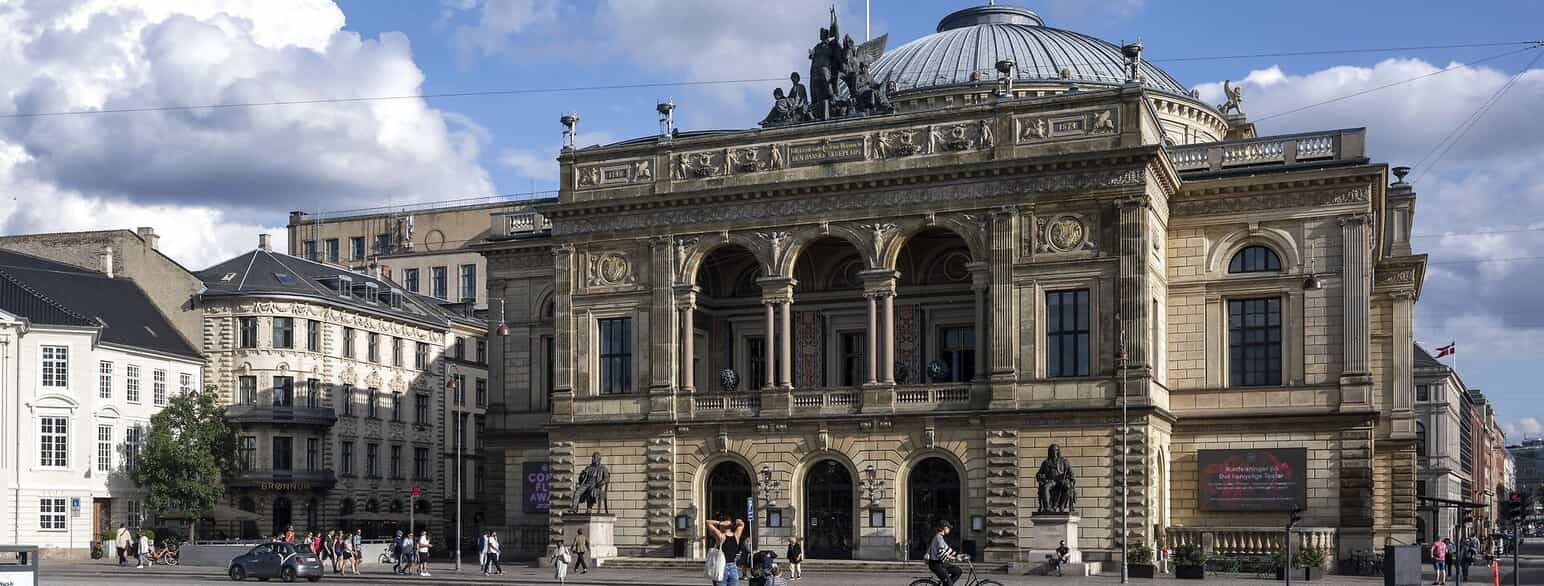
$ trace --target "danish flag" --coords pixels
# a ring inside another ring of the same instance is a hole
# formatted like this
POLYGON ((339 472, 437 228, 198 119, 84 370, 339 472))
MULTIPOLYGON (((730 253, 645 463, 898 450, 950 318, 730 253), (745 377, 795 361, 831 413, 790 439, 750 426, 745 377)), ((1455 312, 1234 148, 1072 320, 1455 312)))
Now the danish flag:
POLYGON ((1451 342, 1448 345, 1437 348, 1436 358, 1439 358, 1454 354, 1456 353, 1456 342, 1451 342))

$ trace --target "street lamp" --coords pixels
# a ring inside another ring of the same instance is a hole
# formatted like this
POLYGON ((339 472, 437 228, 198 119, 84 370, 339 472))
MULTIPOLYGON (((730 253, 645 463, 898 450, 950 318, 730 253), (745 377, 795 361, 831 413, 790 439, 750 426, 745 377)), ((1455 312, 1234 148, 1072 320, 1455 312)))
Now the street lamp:
POLYGON ((454 464, 455 478, 455 519, 456 523, 455 552, 455 571, 459 573, 461 569, 462 553, 461 549, 462 535, 462 452, 462 414, 458 409, 458 404, 454 399, 459 387, 458 383, 453 374, 455 366, 447 360, 445 374, 447 380, 446 385, 451 392, 447 400, 450 405, 450 410, 454 417, 452 426, 452 430, 455 435, 455 460, 454 464))
POLYGON ((1120 393, 1122 430, 1120 443, 1121 451, 1121 545, 1122 552, 1121 563, 1121 584, 1127 583, 1129 579, 1128 572, 1128 522, 1129 510, 1128 497, 1129 493, 1128 478, 1128 462, 1129 454, 1127 446, 1129 432, 1127 386, 1129 363, 1124 327, 1120 332, 1120 343, 1117 357, 1121 371, 1120 393))
POLYGON ((496 335, 502 337, 506 337, 510 335, 510 328, 505 319, 505 301, 502 297, 497 300, 499 302, 500 310, 499 315, 500 319, 495 331, 496 335))

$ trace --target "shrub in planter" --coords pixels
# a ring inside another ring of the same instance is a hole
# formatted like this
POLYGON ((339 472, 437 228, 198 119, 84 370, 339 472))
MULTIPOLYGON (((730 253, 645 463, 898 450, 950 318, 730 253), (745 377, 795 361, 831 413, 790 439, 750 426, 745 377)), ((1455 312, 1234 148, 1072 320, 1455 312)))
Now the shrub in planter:
POLYGON ((1153 578, 1156 573, 1156 567, 1152 564, 1153 558, 1153 550, 1144 543, 1132 544, 1128 549, 1127 566, 1128 576, 1135 578, 1153 578))
POLYGON ((1182 579, 1203 579, 1205 575, 1204 567, 1207 560, 1207 555, 1200 545, 1194 544, 1187 544, 1175 548, 1173 555, 1175 566, 1175 577, 1182 579))
MULTIPOLYGON (((1300 580, 1316 580, 1322 578, 1325 561, 1324 551, 1315 548, 1294 549, 1290 566, 1293 578, 1300 580)), ((1272 561, 1277 579, 1284 579, 1286 571, 1285 554, 1281 550, 1272 554, 1272 561)))

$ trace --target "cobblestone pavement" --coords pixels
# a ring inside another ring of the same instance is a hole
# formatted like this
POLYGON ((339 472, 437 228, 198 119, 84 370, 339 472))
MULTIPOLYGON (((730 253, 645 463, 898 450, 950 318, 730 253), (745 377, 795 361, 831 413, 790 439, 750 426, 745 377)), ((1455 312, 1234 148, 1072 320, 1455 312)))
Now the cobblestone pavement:
MULTIPOLYGON (((191 567, 119 568, 115 565, 98 562, 51 562, 44 564, 41 583, 51 585, 146 584, 173 584, 229 582, 220 567, 191 567)), ((320 583, 343 582, 355 584, 413 583, 430 584, 556 584, 550 569, 511 566, 505 568, 505 575, 485 578, 472 566, 458 574, 448 569, 433 570, 431 577, 397 576, 381 569, 368 570, 359 576, 342 576, 328 573, 320 583)), ((622 584, 652 586, 709 585, 700 572, 644 571, 602 568, 587 574, 570 574, 567 584, 577 586, 605 586, 622 584)), ((904 586, 927 573, 920 565, 915 572, 882 573, 878 572, 811 575, 792 584, 799 586, 904 586)), ((1038 584, 1072 586, 1119 584, 1118 575, 1104 575, 1086 578, 994 575, 988 577, 1005 585, 1038 584)), ((1214 576, 1200 582, 1179 582, 1169 578, 1150 580, 1132 580, 1133 584, 1220 586, 1281 584, 1279 581, 1247 577, 1228 577, 1214 576)), ((1379 578, 1348 578, 1330 576, 1309 586, 1373 585, 1382 584, 1379 578)), ((957 586, 966 586, 963 579, 957 586)))

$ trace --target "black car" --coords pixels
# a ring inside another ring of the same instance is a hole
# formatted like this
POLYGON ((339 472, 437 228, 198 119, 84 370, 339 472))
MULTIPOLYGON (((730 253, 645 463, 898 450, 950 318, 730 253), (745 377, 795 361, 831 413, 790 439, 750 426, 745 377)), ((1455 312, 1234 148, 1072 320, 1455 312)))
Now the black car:
POLYGON ((248 552, 233 559, 228 570, 228 575, 232 580, 241 581, 249 577, 255 577, 265 581, 271 578, 277 578, 285 582, 293 582, 297 577, 306 579, 311 582, 317 582, 324 575, 319 557, 306 545, 275 542, 257 545, 248 552))

